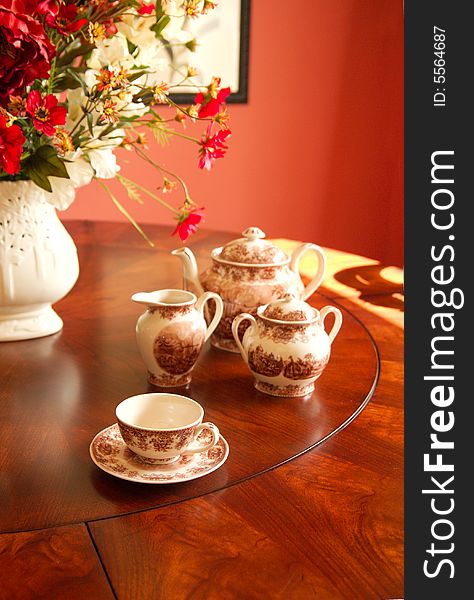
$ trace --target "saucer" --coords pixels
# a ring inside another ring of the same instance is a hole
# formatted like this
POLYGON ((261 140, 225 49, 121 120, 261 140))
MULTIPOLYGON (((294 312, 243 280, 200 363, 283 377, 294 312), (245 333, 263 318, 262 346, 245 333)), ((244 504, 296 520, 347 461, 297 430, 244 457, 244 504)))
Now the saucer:
MULTIPOLYGON (((219 468, 226 461, 229 451, 228 442, 221 435, 217 445, 207 451, 189 455, 182 455, 177 462, 166 465, 154 465, 145 463, 125 445, 117 423, 104 429, 95 436, 90 446, 90 455, 93 461, 99 468, 113 476, 130 481, 136 482, 158 484, 168 484, 192 480, 206 475, 219 468)), ((198 438, 201 442, 205 442, 206 431, 202 431, 198 438)))

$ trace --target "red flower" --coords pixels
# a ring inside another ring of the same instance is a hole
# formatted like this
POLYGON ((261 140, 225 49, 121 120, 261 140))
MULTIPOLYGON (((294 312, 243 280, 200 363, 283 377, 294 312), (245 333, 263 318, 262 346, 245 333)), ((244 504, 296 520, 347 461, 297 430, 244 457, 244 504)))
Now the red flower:
POLYGON ((209 128, 208 132, 204 138, 200 143, 201 145, 199 152, 200 157, 199 162, 199 168, 203 169, 210 170, 216 159, 224 157, 225 153, 228 148, 225 144, 226 139, 230 136, 231 132, 229 129, 224 130, 220 130, 215 134, 211 136, 209 134, 209 128))
POLYGON ((206 93, 200 92, 195 96, 195 104, 201 105, 197 116, 201 118, 212 117, 221 111, 221 105, 223 105, 230 94, 230 87, 219 89, 221 79, 217 77, 213 77, 206 93))
POLYGON ((155 3, 147 4, 143 1, 145 0, 141 0, 141 6, 138 10, 138 13, 142 15, 148 15, 152 14, 155 9, 155 3))
POLYGON ((13 125, 7 127, 5 116, 0 115, 0 168, 10 175, 14 175, 18 173, 20 169, 20 159, 25 138, 21 129, 18 125, 13 125))
POLYGON ((36 78, 48 78, 51 60, 55 53, 55 48, 49 40, 41 23, 32 17, 27 6, 23 0, 0 0, 0 105, 5 107, 8 102, 10 95, 22 95, 24 88, 32 83, 36 78))
POLYGON ((201 221, 203 217, 199 211, 203 211, 204 207, 199 208, 195 208, 190 210, 185 208, 180 216, 178 220, 178 224, 176 228, 171 235, 179 234, 181 241, 185 241, 189 236, 197 231, 197 226, 201 221))
POLYGON ((42 100, 39 90, 33 90, 28 94, 27 101, 27 112, 32 117, 34 126, 38 132, 42 132, 46 135, 54 137, 56 126, 65 125, 67 112, 65 107, 58 106, 57 98, 51 94, 46 95, 42 100))
POLYGON ((56 15, 49 12, 46 16, 46 25, 55 29, 61 34, 66 36, 78 31, 88 23, 88 20, 84 18, 76 20, 78 12, 78 7, 74 4, 61 4, 56 15))
POLYGON ((25 13, 35 17, 39 15, 51 15, 53 16, 57 14, 59 9, 57 0, 23 0, 26 8, 25 13))

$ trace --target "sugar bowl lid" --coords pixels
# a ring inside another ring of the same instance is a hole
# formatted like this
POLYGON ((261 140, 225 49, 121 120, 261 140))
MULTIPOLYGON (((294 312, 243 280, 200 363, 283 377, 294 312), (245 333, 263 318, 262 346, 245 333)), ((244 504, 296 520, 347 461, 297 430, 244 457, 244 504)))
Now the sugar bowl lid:
POLYGON ((242 234, 243 237, 230 242, 223 247, 216 259, 236 263, 254 265, 278 265, 288 262, 289 258, 282 250, 272 243, 264 239, 266 234, 258 227, 248 227, 242 234))
POLYGON ((269 319, 288 322, 303 322, 312 321, 318 317, 319 315, 318 311, 305 302, 296 298, 293 294, 288 293, 281 299, 273 302, 265 306, 259 307, 259 314, 264 317, 269 319))

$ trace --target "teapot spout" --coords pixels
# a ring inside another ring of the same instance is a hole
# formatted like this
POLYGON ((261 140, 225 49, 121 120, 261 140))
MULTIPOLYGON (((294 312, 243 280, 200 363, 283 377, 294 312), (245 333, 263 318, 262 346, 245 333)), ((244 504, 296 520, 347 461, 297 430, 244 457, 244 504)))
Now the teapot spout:
POLYGON ((183 289, 194 292, 199 296, 205 291, 200 282, 199 277, 197 263, 193 252, 187 247, 181 247, 172 251, 171 254, 180 258, 182 262, 183 272, 183 289))

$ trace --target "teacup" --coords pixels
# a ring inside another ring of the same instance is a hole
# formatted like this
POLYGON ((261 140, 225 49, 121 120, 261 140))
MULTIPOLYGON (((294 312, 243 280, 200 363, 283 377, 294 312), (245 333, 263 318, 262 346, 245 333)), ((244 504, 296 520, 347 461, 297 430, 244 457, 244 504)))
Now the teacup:
POLYGON ((127 447, 141 458, 144 462, 152 464, 168 464, 177 461, 181 455, 200 453, 213 448, 219 440, 219 429, 211 422, 202 423, 204 412, 202 406, 190 398, 176 394, 162 393, 146 393, 127 398, 116 407, 116 415, 120 432, 127 447), (209 441, 201 442, 196 439, 203 430, 208 432, 209 441))

